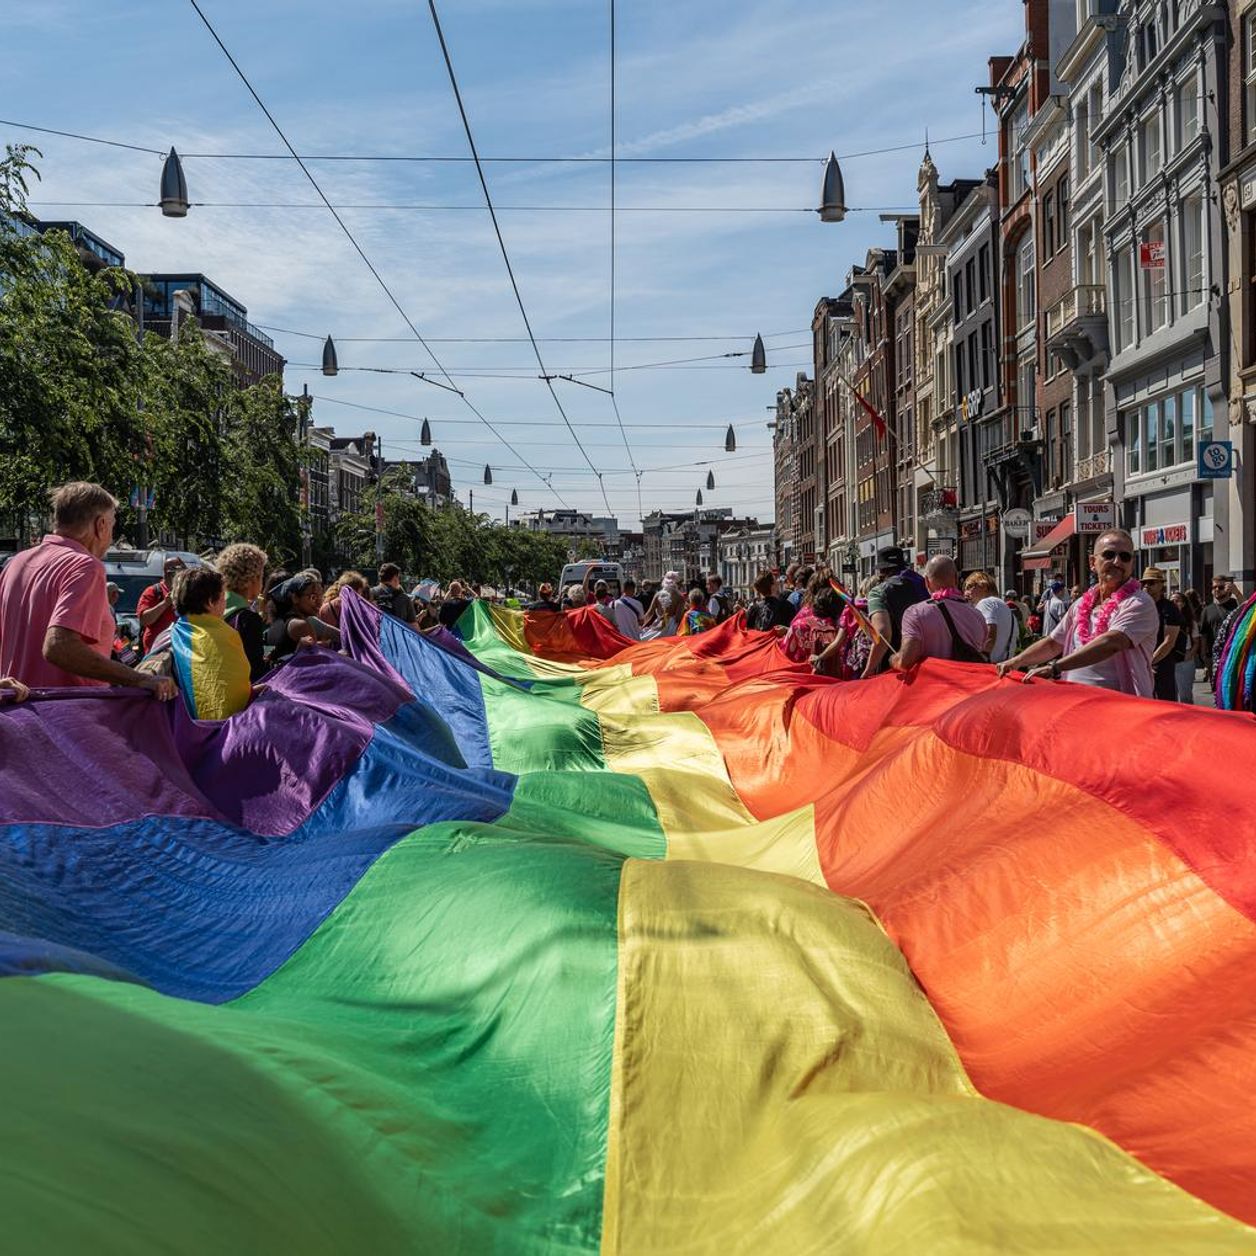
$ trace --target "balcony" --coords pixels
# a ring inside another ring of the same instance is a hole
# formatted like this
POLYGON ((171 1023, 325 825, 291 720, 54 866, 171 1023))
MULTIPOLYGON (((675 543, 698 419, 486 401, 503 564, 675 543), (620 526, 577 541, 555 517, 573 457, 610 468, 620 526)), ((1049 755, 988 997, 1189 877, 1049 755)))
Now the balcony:
POLYGON ((921 492, 919 496, 919 513, 921 522, 926 526, 938 528, 953 524, 957 518, 958 496, 957 489, 953 486, 936 485, 932 488, 921 492))
POLYGON ((1076 479, 1078 483, 1099 478, 1112 472, 1112 463, 1111 450, 1106 448, 1089 457, 1078 459, 1076 466, 1076 479))
POLYGON ((1074 286, 1047 311, 1045 317, 1046 348, 1071 370, 1101 354, 1106 357, 1109 351, 1105 288, 1101 285, 1086 284, 1074 286))

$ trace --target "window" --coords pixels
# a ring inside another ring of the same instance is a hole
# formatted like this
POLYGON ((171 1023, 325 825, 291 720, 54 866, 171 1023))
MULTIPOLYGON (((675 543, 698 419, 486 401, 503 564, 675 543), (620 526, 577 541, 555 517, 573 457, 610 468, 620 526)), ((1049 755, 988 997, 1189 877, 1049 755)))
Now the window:
POLYGON ((1017 330, 1031 326, 1036 315, 1035 298, 1035 247, 1032 235, 1028 235, 1021 245, 1019 253, 1019 270, 1017 290, 1017 330))
POLYGON ((1212 399, 1205 389, 1201 395, 1198 440, 1208 440, 1212 438, 1213 430, 1213 410, 1212 399))
POLYGON ((1160 430, 1159 434, 1160 446, 1159 460, 1161 468, 1172 466, 1183 460, 1180 453, 1180 447, 1177 442, 1178 437, 1176 415, 1176 398, 1171 395, 1164 398, 1160 405, 1160 430))
POLYGON ((1091 162, 1090 119, 1088 101, 1084 99, 1079 101, 1075 108, 1074 121, 1076 140, 1076 160, 1079 177, 1084 178, 1089 173, 1091 162))
POLYGON ((1060 182, 1057 188, 1057 248, 1062 249, 1067 242, 1069 226, 1069 185, 1068 178, 1064 177, 1060 182))
POLYGON ((1175 94, 1175 123, 1176 151, 1180 151, 1192 143, 1199 133, 1199 93, 1196 77, 1193 73, 1189 78, 1178 87, 1175 94))
POLYGON ((1043 196, 1042 204, 1043 259, 1044 263, 1052 257, 1055 251, 1055 199, 1053 193, 1047 193, 1043 196))
POLYGON ((1247 144, 1256 140, 1256 13, 1248 13, 1243 20, 1243 69, 1244 133, 1247 144))
POLYGON ((1013 421, 1013 432, 1017 437, 1021 431, 1034 427, 1036 408, 1036 367, 1034 358, 1027 358, 1021 362, 1018 389, 1018 415, 1013 421))
POLYGON ((1142 415, 1140 410, 1127 411, 1123 417, 1127 440, 1126 444, 1127 452, 1127 472, 1131 475, 1138 475, 1141 471, 1141 433, 1142 415))
POLYGON ((991 388, 993 363, 992 332, 992 325, 989 321, 981 325, 981 385, 983 389, 991 388))
POLYGON ((1128 150, 1127 146, 1122 146, 1113 153, 1109 161, 1112 190, 1111 207, 1115 210, 1125 205, 1129 198, 1129 183, 1128 150))
POLYGON ((971 389, 976 389, 980 378, 978 360, 978 337, 975 333, 968 338, 968 378, 971 389))
POLYGON ((1167 281, 1169 262, 1165 240, 1164 223, 1149 225, 1143 232, 1143 242, 1149 245, 1159 245, 1165 248, 1164 265, 1157 268, 1142 268, 1142 280, 1144 303, 1145 334, 1153 333, 1166 325, 1168 320, 1168 288, 1167 281))
POLYGON ((1058 476, 1062 482, 1068 482, 1072 477, 1073 455, 1073 445, 1071 403, 1063 402, 1059 409, 1059 445, 1058 476))
POLYGON ((1023 98, 1015 108, 1009 123, 1011 129, 1009 139, 1008 150, 1013 153, 1009 175, 1009 203, 1013 203, 1025 193, 1030 184, 1030 153, 1025 141, 1025 133, 1029 124, 1027 98, 1023 98))
POLYGON ((1163 156, 1161 140, 1161 126, 1158 108, 1143 121, 1141 128, 1139 164, 1139 187, 1154 178, 1162 166, 1163 156))
POLYGON ((1144 470, 1150 472, 1158 469, 1158 457, 1159 447, 1158 438, 1159 416, 1159 402, 1152 402, 1142 409, 1143 423, 1143 436, 1144 470))
POLYGON ((990 277, 990 245, 982 245, 979 251, 978 260, 978 272, 979 298, 981 302, 985 302, 989 297, 990 277))
POLYGON ((1135 298, 1133 260, 1132 253, 1127 245, 1115 258, 1115 288, 1114 297, 1117 307, 1116 323, 1118 334, 1118 351, 1126 350, 1132 346, 1134 339, 1134 308, 1135 298))
POLYGON ((1203 248, 1203 201, 1201 196, 1196 195, 1183 200, 1181 209, 1182 223, 1183 260, 1182 285, 1179 307, 1183 313, 1202 303, 1205 297, 1205 286, 1203 248))
POLYGON ((1194 439, 1195 389, 1190 389, 1178 395, 1177 402, 1178 416, 1184 453, 1183 460, 1188 460, 1193 457, 1194 439))
POLYGON ((976 279, 976 259, 971 259, 966 263, 965 272, 966 303, 967 313, 971 313, 977 304, 976 294, 977 290, 976 279))
POLYGON ((963 344, 955 346, 955 371, 956 393, 957 399, 962 399, 966 392, 965 357, 963 344))
MULTIPOLYGON (((1102 82, 1095 84, 1090 90, 1087 97, 1087 107, 1089 118, 1096 122, 1102 117, 1103 99, 1102 82)), ((1089 158, 1086 166, 1092 170, 1100 163, 1100 151, 1093 137, 1093 126, 1089 140, 1089 158)))

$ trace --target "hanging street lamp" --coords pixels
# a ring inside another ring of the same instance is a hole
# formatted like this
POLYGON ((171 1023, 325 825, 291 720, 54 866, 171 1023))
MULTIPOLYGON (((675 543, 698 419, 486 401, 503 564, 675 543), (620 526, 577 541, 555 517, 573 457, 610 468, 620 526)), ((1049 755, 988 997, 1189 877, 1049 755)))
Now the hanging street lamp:
POLYGON ((322 352, 322 362, 321 371, 324 376, 336 376, 338 372, 338 363, 336 349, 332 337, 328 334, 322 352))
POLYGON ((765 347, 761 335, 757 334, 753 346, 752 353, 751 372, 760 375, 766 373, 767 368, 765 347))
POLYGON ((161 176, 159 204, 164 217, 181 218, 187 215, 189 207, 187 183, 180 160, 173 146, 164 162, 161 176))
POLYGON ((701 489, 699 489, 696 494, 695 505, 700 508, 703 504, 703 495, 701 489))
POLYGON ((726 435, 724 447, 726 452, 731 453, 736 451, 736 439, 733 426, 730 422, 726 435))
POLYGON ((822 186, 821 204, 818 211, 821 222, 840 222, 844 220, 847 210, 844 188, 844 181, 836 156, 832 151, 825 164, 822 186))
POLYGON ((512 490, 510 504, 513 506, 518 506, 519 502, 517 490, 512 490))
POLYGON ((493 482, 491 468, 487 463, 484 468, 483 483, 490 486, 493 482))
POLYGON ((421 445, 426 447, 431 445, 432 441, 431 432, 429 421, 425 418, 422 424, 420 436, 421 445))
POLYGON ((715 479, 713 471, 708 471, 706 486, 707 490, 714 490, 715 486, 715 479))

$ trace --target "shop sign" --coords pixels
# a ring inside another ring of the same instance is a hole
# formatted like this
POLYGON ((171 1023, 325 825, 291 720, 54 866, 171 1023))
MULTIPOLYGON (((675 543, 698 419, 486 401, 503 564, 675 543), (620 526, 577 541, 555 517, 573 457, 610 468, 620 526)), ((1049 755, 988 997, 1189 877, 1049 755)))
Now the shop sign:
POLYGON ((1100 534, 1116 526, 1116 504, 1112 501, 1090 501, 1086 502, 1078 502, 1075 507, 1076 530, 1079 534, 1100 534))
POLYGON ((1140 548, 1149 549, 1187 544, 1189 540, 1189 523, 1178 523, 1154 527, 1143 527, 1139 533, 1140 548))
POLYGON ((1146 241, 1139 244, 1139 261, 1141 270, 1164 270, 1166 265, 1165 258, 1165 241, 1146 241))
POLYGON ((1004 512, 1002 516, 1002 526, 1006 535, 1014 539, 1022 540, 1028 537, 1032 520, 1030 512, 1022 508, 1012 508, 1004 512))
POLYGON ((1032 532, 1033 540, 1035 545, 1047 537, 1059 524, 1060 520, 1056 519, 1051 519, 1047 520, 1034 520, 1032 524, 1032 532))
POLYGON ((928 537, 925 542, 926 548, 925 552, 928 558, 940 555, 955 557, 955 539, 950 537, 928 537))
POLYGON ((1198 445, 1198 474, 1201 479, 1228 479, 1232 477, 1234 466, 1232 441, 1200 441, 1198 445))
POLYGON ((973 519, 964 521, 959 524, 959 534, 961 539, 968 540, 975 539, 980 536, 982 528, 982 519, 973 519))

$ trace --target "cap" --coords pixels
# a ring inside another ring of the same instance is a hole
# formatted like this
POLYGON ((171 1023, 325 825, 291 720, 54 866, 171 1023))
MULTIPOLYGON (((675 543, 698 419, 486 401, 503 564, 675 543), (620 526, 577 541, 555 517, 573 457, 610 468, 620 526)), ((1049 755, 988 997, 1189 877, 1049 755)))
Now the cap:
POLYGON ((121 592, 121 586, 115 582, 109 581, 105 585, 107 592, 114 591, 121 592))
POLYGON ((1163 571, 1159 568, 1155 566, 1149 566, 1143 572, 1140 578, 1143 583, 1153 581, 1165 582, 1165 576, 1163 571))
POLYGON ((899 570, 907 566, 907 560, 903 548, 896 546, 887 546, 877 551, 877 565, 879 570, 885 570, 890 569, 899 570))

